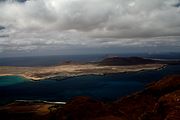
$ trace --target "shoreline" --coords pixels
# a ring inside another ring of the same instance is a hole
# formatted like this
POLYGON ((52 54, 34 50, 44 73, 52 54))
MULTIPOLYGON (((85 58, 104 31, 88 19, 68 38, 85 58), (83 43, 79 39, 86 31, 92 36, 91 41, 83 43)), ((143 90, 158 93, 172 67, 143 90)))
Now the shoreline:
MULTIPOLYGON (((40 67, 29 68, 29 70, 26 66, 26 72, 22 73, 17 73, 12 70, 12 71, 9 72, 15 72, 13 73, 9 73, 0 74, 0 76, 17 76, 25 78, 25 79, 35 81, 44 80, 57 77, 62 77, 62 79, 72 77, 82 76, 87 75, 103 75, 120 73, 124 73, 137 72, 153 70, 159 70, 163 69, 168 65, 164 64, 150 64, 125 66, 99 66, 87 64, 87 65, 65 65, 52 67, 48 67, 38 68, 40 67), (37 70, 35 72, 32 70, 37 70), (39 72, 41 70, 43 71, 39 72), (70 67, 72 66, 72 68, 70 67), (87 66, 87 68, 85 67, 87 66)), ((21 69, 17 72, 24 70, 20 68, 22 67, 14 67, 16 71, 16 69, 21 69)), ((7 70, 8 68, 7 66, 7 68, 5 67, 7 70)), ((12 66, 11 68, 13 68, 12 66)), ((1 72, 1 68, 0 70, 1 72)), ((8 70, 6 71, 8 72, 8 70)))
POLYGON ((24 103, 22 102, 29 103, 42 103, 51 104, 64 105, 67 103, 65 102, 61 102, 57 101, 55 102, 43 100, 16 100, 13 102, 17 102, 24 103))

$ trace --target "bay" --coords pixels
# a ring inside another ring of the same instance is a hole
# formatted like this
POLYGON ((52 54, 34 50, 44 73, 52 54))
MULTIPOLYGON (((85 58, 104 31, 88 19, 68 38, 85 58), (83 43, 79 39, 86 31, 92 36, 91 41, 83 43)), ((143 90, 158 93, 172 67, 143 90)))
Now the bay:
POLYGON ((124 96, 143 90, 147 84, 160 79, 165 76, 175 74, 180 74, 180 65, 174 65, 172 66, 167 66, 166 68, 159 70, 154 70, 137 72, 123 73, 116 74, 100 75, 91 75, 79 76, 66 79, 62 80, 61 78, 51 79, 39 81, 32 81, 16 76, 8 76, 0 77, 0 104, 6 104, 12 102, 16 100, 37 100, 56 101, 60 101, 62 102, 67 101, 77 96, 87 96, 91 97, 95 99, 106 101, 112 101, 124 96))

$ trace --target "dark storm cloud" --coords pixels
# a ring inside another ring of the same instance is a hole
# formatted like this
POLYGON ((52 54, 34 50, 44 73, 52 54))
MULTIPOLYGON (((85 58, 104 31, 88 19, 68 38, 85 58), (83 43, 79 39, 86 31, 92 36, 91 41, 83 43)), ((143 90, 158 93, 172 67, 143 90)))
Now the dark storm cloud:
POLYGON ((180 7, 180 0, 178 1, 176 1, 178 2, 173 5, 175 7, 180 7))
POLYGON ((1 38, 9 37, 9 35, 0 35, 0 39, 1 38))
POLYGON ((70 48, 74 49, 80 47, 87 48, 103 48, 116 46, 117 47, 131 46, 135 47, 142 46, 162 46, 177 47, 180 45, 179 41, 180 33, 180 0, 32 0, 28 1, 24 0, 19 0, 24 3, 14 2, 16 0, 8 0, 8 1, 0 3, 0 23, 7 28, 0 31, 0 35, 8 34, 9 38, 0 38, 0 51, 9 50, 31 50, 44 48, 48 49, 61 49, 70 48), (5 45, 5 44, 11 45, 9 47, 5 45))
POLYGON ((1 26, 0 25, 0 30, 6 29, 4 28, 6 27, 1 26))

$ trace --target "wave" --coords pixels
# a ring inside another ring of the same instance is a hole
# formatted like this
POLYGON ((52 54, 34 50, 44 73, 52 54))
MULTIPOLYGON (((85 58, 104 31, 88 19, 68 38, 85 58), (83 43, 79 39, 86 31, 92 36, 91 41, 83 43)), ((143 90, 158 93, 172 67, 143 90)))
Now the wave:
POLYGON ((20 102, 33 103, 41 103, 54 104, 59 104, 63 105, 67 103, 65 102, 54 102, 41 100, 15 100, 15 102, 20 102))

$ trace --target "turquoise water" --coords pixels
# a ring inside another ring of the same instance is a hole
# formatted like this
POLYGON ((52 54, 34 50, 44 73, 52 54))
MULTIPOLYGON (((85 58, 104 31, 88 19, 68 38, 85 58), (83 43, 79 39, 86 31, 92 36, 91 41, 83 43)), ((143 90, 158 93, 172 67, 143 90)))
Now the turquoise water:
POLYGON ((6 86, 13 85, 25 82, 28 80, 22 77, 16 76, 0 76, 0 88, 2 86, 6 86))
POLYGON ((99 99, 105 101, 110 101, 115 100, 122 96, 128 95, 134 92, 140 91, 144 89, 147 84, 151 82, 156 81, 167 75, 176 74, 180 74, 180 66, 169 66, 161 70, 155 70, 139 72, 124 73, 118 74, 111 74, 102 76, 94 75, 81 76, 70 78, 63 80, 57 77, 56 79, 51 78, 51 79, 39 81, 30 81, 20 77, 14 76, 12 76, 0 77, 0 104, 4 104, 7 103, 12 102, 15 100, 36 100, 59 101, 66 101, 71 99, 76 96, 89 96, 95 99, 99 99))

